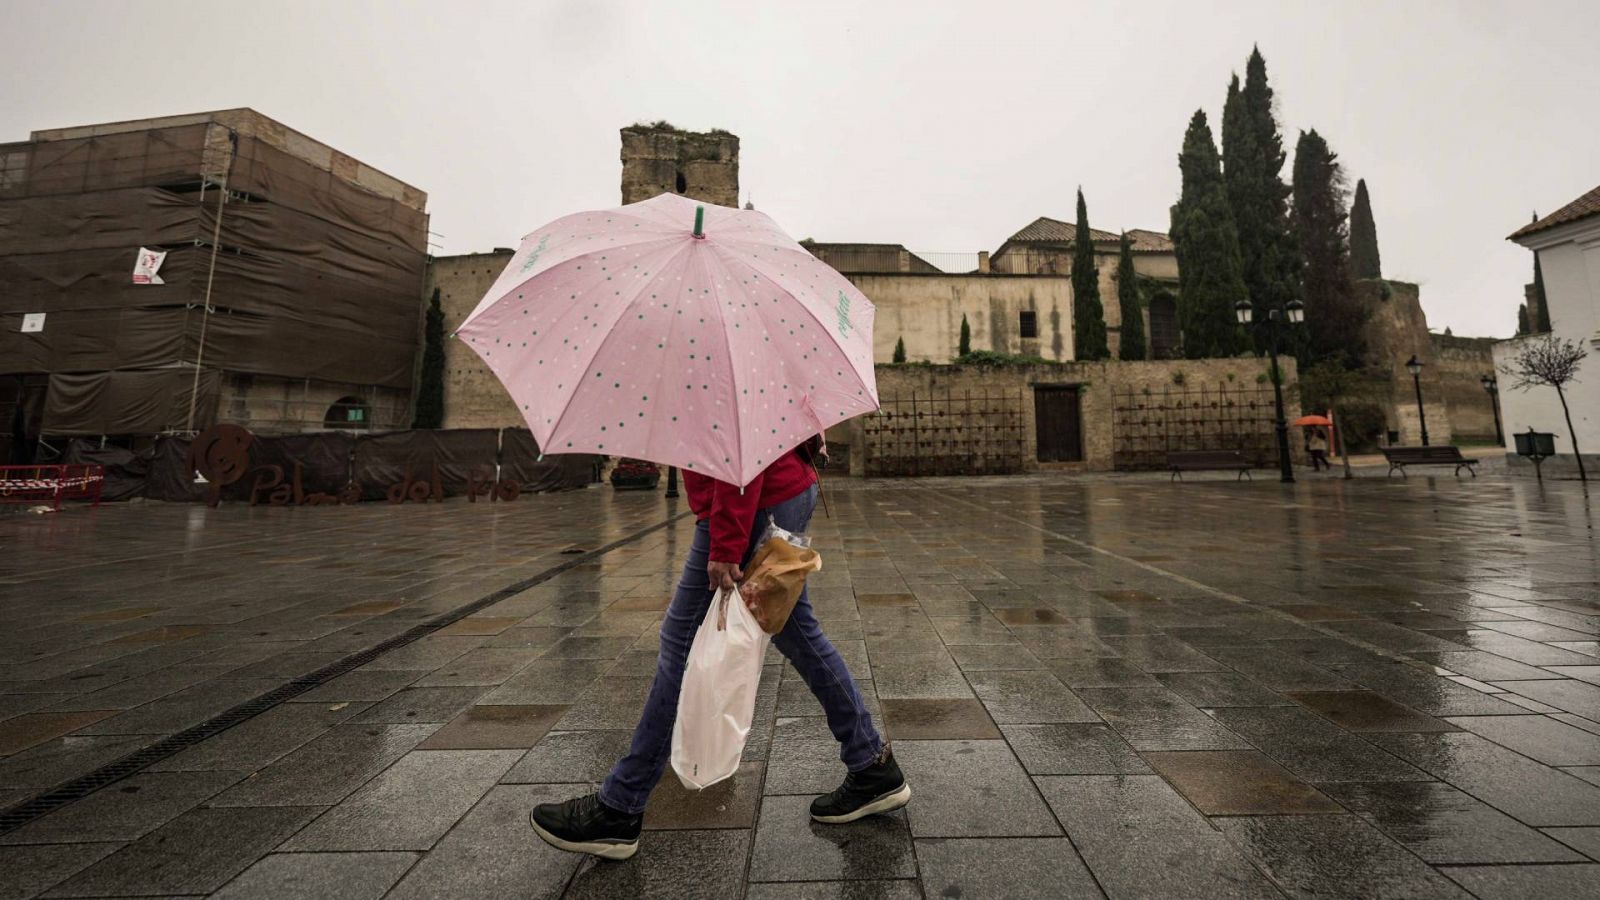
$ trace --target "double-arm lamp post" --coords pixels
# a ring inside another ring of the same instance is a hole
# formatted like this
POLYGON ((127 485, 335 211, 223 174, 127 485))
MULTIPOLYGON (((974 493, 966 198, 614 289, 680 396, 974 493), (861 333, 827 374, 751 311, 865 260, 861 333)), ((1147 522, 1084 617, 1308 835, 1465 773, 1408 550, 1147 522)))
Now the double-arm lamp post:
POLYGON ((1268 332, 1271 375, 1275 397, 1276 425, 1281 481, 1287 483, 1295 482, 1291 461, 1288 438, 1288 430, 1282 392, 1282 380, 1278 362, 1280 328, 1301 324, 1304 320, 1304 304, 1298 300, 1291 300, 1281 309, 1268 309, 1265 317, 1258 322, 1254 317, 1252 304, 1246 299, 1235 304, 1237 319, 1242 326, 1263 328, 1268 332))

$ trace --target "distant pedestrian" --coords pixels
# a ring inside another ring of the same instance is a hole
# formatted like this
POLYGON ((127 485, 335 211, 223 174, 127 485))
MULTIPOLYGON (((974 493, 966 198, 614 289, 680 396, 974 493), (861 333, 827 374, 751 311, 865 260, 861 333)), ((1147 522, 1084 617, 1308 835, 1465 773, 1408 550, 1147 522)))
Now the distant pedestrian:
POLYGON ((1327 457, 1329 446, 1327 441, 1319 429, 1309 426, 1306 430, 1306 449, 1312 461, 1314 471, 1319 471, 1323 469, 1331 469, 1331 465, 1327 457))

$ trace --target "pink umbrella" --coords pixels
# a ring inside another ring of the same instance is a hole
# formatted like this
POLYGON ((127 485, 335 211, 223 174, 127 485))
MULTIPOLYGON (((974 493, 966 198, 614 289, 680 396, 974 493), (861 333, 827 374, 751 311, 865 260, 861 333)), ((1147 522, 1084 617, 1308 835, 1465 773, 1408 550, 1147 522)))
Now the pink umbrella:
POLYGON ((745 486, 777 457, 827 427, 878 408, 872 345, 874 306, 839 273, 813 257, 761 212, 701 204, 670 193, 612 210, 569 215, 527 236, 494 285, 457 331, 504 384, 545 453, 589 452, 646 459, 745 486))

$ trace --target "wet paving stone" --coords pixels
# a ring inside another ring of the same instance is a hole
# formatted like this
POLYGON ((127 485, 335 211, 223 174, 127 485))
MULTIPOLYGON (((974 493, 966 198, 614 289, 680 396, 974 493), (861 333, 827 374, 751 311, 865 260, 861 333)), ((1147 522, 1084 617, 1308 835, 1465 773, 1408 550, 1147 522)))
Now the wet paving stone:
POLYGON ((500 685, 540 655, 535 651, 513 648, 481 648, 466 653, 440 668, 416 680, 414 684, 419 687, 459 686, 466 685, 500 685))
POLYGON ((1164 780, 1154 775, 1046 776, 1034 780, 1072 839, 1090 871, 1110 898, 1154 897, 1205 900, 1218 897, 1277 898, 1282 894, 1233 847, 1164 780))
POLYGON ((417 749, 424 750, 466 749, 530 749, 564 715, 568 707, 561 705, 479 705, 470 707, 432 734, 417 749))
POLYGON ((1277 649, 1254 646, 1208 647, 1205 654, 1274 691, 1303 691, 1340 690, 1352 687, 1350 682, 1317 665, 1277 649))
POLYGON ((507 783, 599 783, 609 773, 616 761, 622 758, 629 750, 632 732, 623 730, 553 731, 543 736, 511 769, 500 781, 507 783))
POLYGON ((1538 826, 1600 826, 1600 788, 1506 749, 1475 734, 1458 732, 1422 734, 1372 734, 1373 742, 1422 769, 1527 824, 1538 826))
POLYGON ((891 700, 882 701, 884 717, 884 735, 891 740, 999 739, 1002 735, 982 703, 976 700, 891 700))
POLYGON ((81 871, 44 895, 50 897, 101 897, 105 896, 205 894, 215 890, 262 857, 320 811, 314 808, 275 807, 244 809, 203 808, 190 811, 81 871))
POLYGON ((89 844, 84 843, 0 847, 0 897, 4 900, 22 900, 36 896, 103 858, 121 847, 121 843, 89 844))
POLYGON ((702 790, 692 790, 684 786, 670 767, 651 796, 644 815, 644 828, 654 830, 672 830, 722 828, 750 828, 754 826, 757 808, 760 803, 764 763, 746 762, 730 777, 702 790))
POLYGON ((486 694, 480 702, 499 704, 571 704, 585 692, 597 678, 612 668, 613 662, 605 660, 535 660, 522 668, 492 691, 486 694))
POLYGON ((499 634, 519 623, 523 617, 507 616, 472 616, 460 620, 434 633, 443 636, 490 636, 499 634))
POLYGON ((919 837, 1057 836, 1060 830, 1013 754, 1003 741, 901 741, 894 746, 897 759, 912 787, 914 800, 908 808, 912 834, 919 837))
POLYGON ((786 881, 906 878, 916 876, 917 868, 905 811, 867 817, 844 825, 827 825, 811 821, 809 811, 810 798, 798 796, 768 796, 762 803, 749 876, 752 881, 786 881))
POLYGON ((1161 684, 1156 678, 1124 660, 1113 658, 1090 658, 1086 659, 1052 659, 1046 664, 1059 680, 1074 690, 1086 687, 1155 687, 1161 684))
POLYGON ((1187 672, 1183 673, 1164 673, 1156 677, 1160 682, 1195 706, 1202 708, 1230 707, 1291 706, 1291 701, 1282 695, 1267 689, 1248 677, 1231 672, 1187 672))
POLYGON ((1600 736, 1546 716, 1522 716, 1457 717, 1447 720, 1453 725, 1481 736, 1545 764, 1555 766, 1577 766, 1600 765, 1600 736))
POLYGON ((418 859, 417 854, 400 852, 367 852, 363 853, 282 853, 266 856, 243 872, 212 896, 218 900, 272 900, 334 896, 358 900, 381 898, 418 859))
POLYGON ((1136 749, 1142 751, 1251 749, 1248 743, 1164 687, 1146 688, 1079 688, 1076 693, 1136 749))
POLYGON ((1524 900, 1535 897, 1570 898, 1600 896, 1600 865, 1506 866, 1450 867, 1441 870, 1480 900, 1524 900))
POLYGON ((482 638, 466 636, 447 636, 437 632, 383 655, 361 667, 359 672, 398 671, 429 672, 446 665, 482 644, 482 638))
POLYGON ((645 835, 635 856, 622 863, 584 861, 563 897, 578 900, 669 900, 676 897, 691 900, 725 900, 738 895, 743 888, 746 861, 750 854, 751 832, 740 830, 654 832, 645 835))
MULTIPOLYGON (((784 794, 805 794, 810 795, 826 793, 839 786, 846 774, 839 743, 832 735, 822 717, 777 718, 773 732, 767 766, 764 792, 769 795, 784 794)), ((900 745, 896 744, 897 755, 900 745)))
POLYGON ((1507 682, 1501 686, 1522 696, 1527 697, 1596 722, 1600 722, 1600 686, 1569 680, 1507 682))
POLYGON ((381 702, 364 706, 362 711, 351 717, 351 721, 358 724, 444 723, 449 721, 483 695, 482 689, 475 687, 452 688, 405 688, 381 702))
POLYGON ((395 762, 428 736, 437 727, 432 725, 341 725, 250 776, 211 801, 211 806, 321 806, 335 803, 395 762))
POLYGON ((1030 724, 1068 722, 1098 722, 1101 718, 1050 673, 1042 671, 995 671, 969 673, 966 678, 995 722, 1005 724, 1030 724))
POLYGON ((428 850, 521 756, 512 750, 412 751, 294 836, 282 849, 289 851, 428 850))
POLYGON ((1449 723, 1415 711, 1375 693, 1364 691, 1330 691, 1326 692, 1290 692, 1287 696, 1341 727, 1353 732, 1422 732, 1455 730, 1449 723))
POLYGON ((504 897, 559 898, 573 872, 583 863, 583 857, 549 846, 529 827, 528 816, 533 806, 548 802, 558 802, 587 793, 587 786, 578 784, 494 786, 404 878, 388 896, 400 900, 451 897, 504 897))
POLYGON ((817 882, 751 883, 745 900, 924 900, 919 881, 907 879, 903 880, 872 880, 817 882))
POLYGON ((1230 751, 1149 752, 1142 754, 1147 762, 1205 815, 1286 815, 1342 812, 1341 808, 1322 793, 1299 779, 1261 753, 1251 751, 1230 751))
POLYGON ((1338 672, 1361 686, 1420 712, 1437 717, 1463 715, 1522 715, 1526 711, 1502 699, 1467 688, 1443 677, 1406 664, 1385 661, 1367 664, 1356 664, 1339 667, 1338 672))
POLYGON ((192 808, 238 781, 244 772, 205 772, 201 773, 142 773, 123 780, 0 836, 0 844, 22 844, 133 841, 192 808))
POLYGON ((869 654, 873 660, 872 674, 877 696, 881 699, 972 699, 973 693, 966 678, 952 660, 943 665, 931 665, 927 662, 903 661, 879 662, 881 656, 869 648, 869 654))
POLYGON ((1012 838, 1008 839, 921 839, 916 842, 917 861, 925 890, 930 897, 997 897, 1045 900, 1060 898, 1100 898, 1104 896, 1069 840, 1065 838, 1012 838))
POLYGON ((1352 812, 1372 824, 1431 864, 1531 863, 1581 861, 1582 857, 1554 840, 1450 786, 1436 782, 1324 785, 1324 790, 1352 812))
POLYGON ((1600 827, 1588 828, 1548 828, 1541 830, 1548 836, 1583 854, 1591 860, 1600 860, 1600 827))
POLYGON ((1428 780, 1429 775, 1363 739, 1341 729, 1319 716, 1299 707, 1274 707, 1270 708, 1230 708, 1213 710, 1212 715, 1220 722, 1301 778, 1311 783, 1428 780))
POLYGON ((1149 774, 1151 770, 1138 753, 1108 726, 1100 723, 1070 723, 1072 724, 1008 725, 1001 729, 1012 750, 1030 775, 1119 774, 1149 774))
POLYGON ((1420 900, 1468 900, 1469 895, 1397 843, 1353 815, 1233 817, 1216 820, 1218 826, 1233 844, 1295 896, 1337 897, 1358 900, 1375 897, 1402 897, 1420 900))
POLYGON ((427 673, 414 670, 375 671, 357 670, 338 677, 322 685, 296 697, 291 701, 300 703, 373 702, 382 701, 402 690, 427 673))
POLYGON ((1020 646, 1006 645, 963 645, 949 648, 951 654, 963 672, 1004 671, 1043 669, 1045 664, 1020 646))
POLYGON ((9 756, 116 715, 117 709, 86 711, 25 714, 0 722, 0 756, 9 756))
POLYGON ((1227 671, 1226 666, 1170 635, 1105 635, 1099 639, 1118 655, 1148 673, 1227 671))
POLYGON ((599 729, 604 730, 632 729, 637 723, 651 688, 653 678, 606 676, 595 680, 588 689, 574 701, 555 727, 561 730, 599 729))

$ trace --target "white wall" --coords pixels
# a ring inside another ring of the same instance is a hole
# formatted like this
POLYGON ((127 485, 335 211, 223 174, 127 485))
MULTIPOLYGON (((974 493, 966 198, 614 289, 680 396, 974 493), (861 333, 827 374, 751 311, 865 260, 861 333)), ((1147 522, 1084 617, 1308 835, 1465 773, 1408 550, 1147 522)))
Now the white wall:
MULTIPOLYGON (((1579 369, 1577 380, 1566 387, 1566 400, 1585 460, 1600 453, 1600 217, 1592 217, 1519 240, 1538 253, 1555 335, 1580 343, 1589 353, 1579 369)), ((1501 397, 1508 453, 1514 453, 1513 433, 1531 428, 1556 433, 1556 451, 1569 458, 1574 449, 1555 389, 1542 387, 1524 391, 1514 390, 1505 369, 1524 342, 1535 338, 1520 338, 1495 344, 1494 357, 1501 384, 1501 397)))

